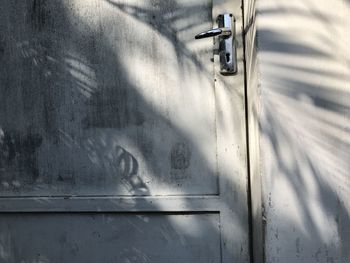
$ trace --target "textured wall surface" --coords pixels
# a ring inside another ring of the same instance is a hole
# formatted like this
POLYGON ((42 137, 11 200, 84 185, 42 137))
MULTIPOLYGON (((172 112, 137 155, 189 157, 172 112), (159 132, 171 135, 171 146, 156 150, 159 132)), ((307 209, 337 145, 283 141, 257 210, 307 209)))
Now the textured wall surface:
MULTIPOLYGON (((247 33, 246 38, 247 69, 248 75, 248 100, 250 124, 250 146, 253 199, 253 217, 258 208, 258 192, 254 192, 257 182, 261 177, 264 232, 264 245, 266 262, 333 262, 350 262, 350 109, 350 33, 350 2, 342 0, 329 1, 323 0, 300 0, 294 1, 260 0, 257 6, 257 43, 252 42, 255 38, 247 33), (254 69, 257 64, 259 70, 254 69)), ((255 217, 254 227, 262 223, 259 218, 255 217)))

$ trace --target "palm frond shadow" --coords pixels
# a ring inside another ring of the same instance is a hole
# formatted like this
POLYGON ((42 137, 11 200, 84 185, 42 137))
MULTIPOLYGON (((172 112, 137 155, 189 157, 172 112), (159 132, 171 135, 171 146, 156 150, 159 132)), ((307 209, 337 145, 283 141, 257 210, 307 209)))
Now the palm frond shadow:
POLYGON ((345 262, 349 257, 349 238, 345 230, 350 228, 350 210, 344 199, 350 193, 350 188, 347 182, 350 170, 349 161, 350 143, 349 138, 350 92, 343 87, 349 82, 349 72, 345 67, 349 62, 349 58, 337 56, 341 52, 331 52, 336 48, 341 49, 341 45, 329 49, 329 45, 337 45, 331 36, 335 26, 340 22, 337 18, 320 11, 309 1, 304 1, 305 8, 285 8, 281 7, 260 9, 259 14, 265 19, 273 19, 277 16, 301 17, 319 25, 322 30, 329 30, 328 38, 316 28, 295 29, 302 33, 304 29, 315 41, 308 44, 272 26, 263 26, 258 29, 258 47, 261 55, 262 85, 262 110, 260 128, 262 136, 262 154, 271 153, 267 166, 270 170, 264 170, 266 177, 264 199, 267 222, 266 229, 266 251, 271 251, 283 240, 293 250, 279 247, 279 254, 274 254, 281 258, 303 256, 298 247, 301 243, 309 247, 304 256, 312 255, 318 260, 322 257, 345 262), (296 216, 282 210, 281 187, 291 192, 286 197, 286 202, 293 206, 296 216), (327 220, 335 236, 331 236, 319 225, 327 220), (330 65, 339 64, 338 70, 319 66, 326 61, 330 65))

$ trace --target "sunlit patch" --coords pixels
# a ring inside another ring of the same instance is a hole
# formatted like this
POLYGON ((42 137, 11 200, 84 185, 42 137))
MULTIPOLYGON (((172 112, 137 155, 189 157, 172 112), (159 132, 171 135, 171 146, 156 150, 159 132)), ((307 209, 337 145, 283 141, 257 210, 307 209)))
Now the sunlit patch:
POLYGON ((145 215, 137 215, 136 217, 143 221, 143 222, 148 223, 150 222, 150 217, 145 215))
POLYGON ((4 138, 5 134, 1 126, 0 127, 0 145, 4 142, 4 138))
POLYGON ((70 56, 65 58, 66 67, 68 71, 71 75, 77 88, 82 95, 87 98, 90 98, 93 92, 97 89, 98 85, 96 81, 96 76, 94 71, 92 67, 90 67, 88 62, 85 62, 85 60, 75 56, 78 56, 78 54, 73 54, 70 56))

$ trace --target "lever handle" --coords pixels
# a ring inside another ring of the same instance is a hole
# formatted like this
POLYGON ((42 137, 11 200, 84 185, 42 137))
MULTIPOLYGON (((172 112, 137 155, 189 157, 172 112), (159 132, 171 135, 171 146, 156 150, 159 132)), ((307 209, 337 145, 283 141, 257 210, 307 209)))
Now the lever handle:
POLYGON ((235 28, 235 20, 232 14, 226 13, 218 16, 217 20, 218 24, 218 28, 214 28, 210 30, 200 33, 195 36, 195 39, 199 39, 217 36, 219 36, 218 41, 219 42, 218 49, 218 53, 220 60, 220 70, 221 74, 226 75, 231 75, 237 73, 237 58, 236 51, 235 28))
POLYGON ((216 28, 203 32, 200 33, 195 36, 195 39, 199 39, 211 37, 218 36, 229 36, 233 33, 232 32, 230 28, 216 28))

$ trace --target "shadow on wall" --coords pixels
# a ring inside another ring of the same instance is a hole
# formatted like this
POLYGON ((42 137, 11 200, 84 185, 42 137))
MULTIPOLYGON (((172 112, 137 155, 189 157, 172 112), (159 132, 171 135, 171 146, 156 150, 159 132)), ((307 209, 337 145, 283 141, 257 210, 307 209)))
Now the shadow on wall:
MULTIPOLYGON (((191 132, 171 122, 170 113, 154 104, 142 92, 146 83, 137 83, 127 69, 137 65, 124 58, 123 54, 114 52, 127 46, 135 52, 140 48, 144 55, 142 67, 150 67, 158 63, 167 66, 157 46, 138 43, 136 38, 127 43, 129 31, 114 25, 123 25, 126 18, 131 20, 138 26, 142 24, 155 31, 175 52, 175 67, 183 78, 183 83, 194 76, 186 76, 186 72, 197 73, 208 78, 200 88, 203 94, 212 92, 212 73, 209 67, 203 65, 202 58, 211 59, 210 49, 191 51, 190 44, 194 34, 185 32, 194 28, 198 32, 207 29, 208 25, 201 25, 204 19, 211 25, 211 2, 194 1, 193 5, 180 6, 174 1, 152 1, 149 9, 106 1, 86 1, 85 9, 79 9, 81 1, 57 1, 30 0, 26 1, 0 2, 0 10, 3 15, 0 19, 0 164, 1 192, 3 196, 61 195, 100 195, 117 193, 121 195, 150 195, 152 182, 159 182, 161 186, 153 191, 162 191, 162 187, 174 190, 176 195, 192 188, 196 195, 202 186, 208 194, 216 194, 217 186, 215 153, 205 153, 194 133, 207 135, 201 131, 191 132), (97 20, 94 12, 106 4, 114 9, 106 8, 97 20), (193 165, 200 169, 198 174, 188 171, 193 165), (199 16, 187 16, 194 9, 199 16), (88 18, 88 24, 82 17, 88 18), (191 186, 198 185, 197 189, 191 186)), ((169 215, 160 223, 159 234, 161 246, 171 240, 181 251, 198 240, 206 240, 209 232, 219 238, 218 221, 210 219, 207 224, 203 218, 205 229, 190 230, 191 216, 177 215, 183 219, 177 221, 169 215), (186 231, 182 236, 178 231, 186 231), (187 223, 181 226, 181 220, 187 223)), ((18 225, 27 234, 15 235, 15 224, 10 227, 4 218, 3 222, 8 230, 0 234, 0 259, 8 262, 55 262, 55 256, 35 254, 35 250, 17 251, 16 246, 22 242, 20 236, 32 236, 31 229, 36 229, 35 222, 28 216, 32 228, 18 225)), ((86 262, 107 262, 91 254, 92 250, 78 251, 79 238, 71 230, 61 236, 62 250, 71 252, 61 255, 63 263, 82 255, 86 258, 90 255, 86 262)), ((119 261, 130 262, 153 262, 158 258, 140 245, 121 250, 119 261)), ((128 233, 119 233, 120 229, 114 229, 105 235, 123 236, 143 230, 150 232, 152 219, 142 215, 125 222, 128 233)), ((185 254, 176 255, 172 260, 181 262, 181 256, 188 262, 195 262, 204 251, 192 254, 192 250, 185 254)), ((113 219, 106 216, 101 224, 113 225, 113 219)), ((196 107, 195 93, 179 99, 193 98, 192 107, 196 107)), ((38 230, 37 236, 44 247, 42 235, 45 231, 38 230)), ((201 262, 214 261, 215 252, 201 262)), ((245 232, 246 222, 235 222, 245 232)), ((156 87, 146 92, 166 92, 156 87)), ((162 82, 155 76, 149 76, 156 82, 162 82)), ((156 43, 159 39, 147 39, 156 43)), ((169 76, 159 69, 159 73, 169 76)), ((137 206, 137 198, 132 205, 137 206)))
POLYGON ((262 134, 261 153, 264 162, 263 173, 263 196, 265 209, 266 227, 265 246, 267 262, 350 262, 350 208, 348 200, 350 195, 350 178, 350 62, 348 29, 350 25, 348 15, 350 10, 344 1, 308 1, 290 1, 283 3, 279 1, 261 1, 258 14, 259 27, 257 32, 261 78, 261 118, 260 129, 262 134))

